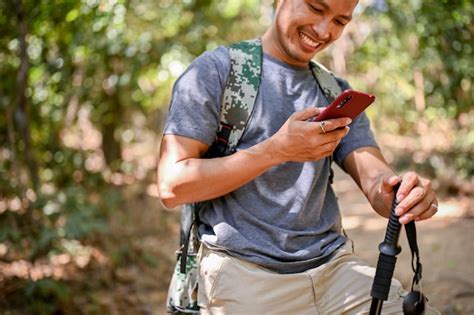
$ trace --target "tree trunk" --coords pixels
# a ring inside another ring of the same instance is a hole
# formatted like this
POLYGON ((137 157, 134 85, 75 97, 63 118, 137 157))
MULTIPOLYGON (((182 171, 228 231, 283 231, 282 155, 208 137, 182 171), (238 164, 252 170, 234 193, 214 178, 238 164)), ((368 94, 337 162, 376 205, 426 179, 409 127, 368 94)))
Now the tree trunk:
POLYGON ((114 89, 109 95, 109 105, 110 103, 109 111, 106 115, 106 120, 101 124, 102 140, 102 147, 107 166, 109 166, 111 170, 118 171, 120 167, 121 155, 122 148, 120 139, 116 139, 115 135, 117 130, 119 126, 122 122, 122 111, 123 109, 120 101, 118 89, 114 89))
POLYGON ((7 129, 8 137, 8 141, 10 146, 11 154, 11 176, 10 182, 15 183, 18 187, 22 186, 20 182, 16 154, 16 145, 13 116, 12 109, 12 105, 8 104, 6 111, 7 129))
POLYGON ((36 162, 34 159, 31 144, 31 140, 25 92, 27 85, 28 69, 29 69, 27 53, 27 42, 26 44, 27 26, 23 6, 21 0, 15 0, 15 6, 19 29, 20 57, 20 65, 17 77, 17 89, 16 93, 17 97, 17 107, 15 113, 15 119, 21 136, 24 142, 25 148, 25 155, 26 161, 35 193, 38 192, 38 188, 39 182, 36 162))

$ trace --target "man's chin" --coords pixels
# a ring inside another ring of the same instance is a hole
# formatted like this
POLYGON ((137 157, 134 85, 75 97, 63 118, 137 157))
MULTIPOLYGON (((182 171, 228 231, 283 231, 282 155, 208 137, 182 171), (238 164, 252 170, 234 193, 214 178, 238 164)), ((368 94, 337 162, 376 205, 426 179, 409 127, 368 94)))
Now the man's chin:
POLYGON ((308 51, 302 50, 302 56, 303 54, 306 58, 310 58, 307 60, 310 60, 314 58, 314 56, 324 50, 327 46, 327 44, 321 44, 310 52, 308 51))
POLYGON ((311 60, 315 57, 314 56, 322 50, 319 46, 318 49, 315 50, 310 53, 303 50, 299 48, 300 49, 294 49, 293 52, 293 58, 296 62, 296 59, 299 63, 303 64, 307 64, 311 60))

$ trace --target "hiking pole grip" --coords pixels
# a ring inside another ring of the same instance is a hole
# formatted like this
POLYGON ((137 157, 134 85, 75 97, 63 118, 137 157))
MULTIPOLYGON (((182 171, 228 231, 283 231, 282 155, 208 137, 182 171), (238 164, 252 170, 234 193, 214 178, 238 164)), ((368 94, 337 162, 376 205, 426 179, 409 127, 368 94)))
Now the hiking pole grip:
POLYGON ((395 210, 399 203, 396 197, 399 185, 394 187, 394 196, 390 211, 390 215, 384 240, 379 246, 379 252, 380 252, 377 264, 376 271, 371 292, 372 302, 369 315, 381 314, 381 312, 383 301, 387 300, 388 296, 397 258, 396 256, 400 253, 401 249, 398 244, 401 227, 399 220, 399 216, 395 215, 395 210))

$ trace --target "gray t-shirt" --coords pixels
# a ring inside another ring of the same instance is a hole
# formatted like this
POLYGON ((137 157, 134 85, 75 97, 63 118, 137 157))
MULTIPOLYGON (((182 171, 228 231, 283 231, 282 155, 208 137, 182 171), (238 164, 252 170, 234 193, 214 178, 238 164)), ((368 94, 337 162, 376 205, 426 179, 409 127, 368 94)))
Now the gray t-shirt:
MULTIPOLYGON (((317 161, 301 163, 289 162, 273 167, 247 184, 226 195, 212 200, 200 214, 200 218, 203 223, 200 227, 201 239, 208 247, 222 251, 280 273, 295 273, 319 266, 339 247, 346 241, 341 232, 341 219, 336 197, 329 182, 329 158, 317 161)), ((163 133, 188 137, 212 145, 219 125, 220 104, 230 69, 230 57, 226 47, 221 47, 197 57, 174 85, 168 119, 163 133)), ((311 106, 324 107, 328 105, 310 70, 292 67, 264 53, 260 86, 253 113, 237 149, 243 150, 263 141, 277 132, 291 114, 311 106)), ((346 156, 355 149, 365 146, 377 146, 365 113, 352 122, 350 132, 343 139, 334 153, 334 161, 340 165, 346 156)), ((338 79, 343 90, 349 87, 346 81, 338 79)))

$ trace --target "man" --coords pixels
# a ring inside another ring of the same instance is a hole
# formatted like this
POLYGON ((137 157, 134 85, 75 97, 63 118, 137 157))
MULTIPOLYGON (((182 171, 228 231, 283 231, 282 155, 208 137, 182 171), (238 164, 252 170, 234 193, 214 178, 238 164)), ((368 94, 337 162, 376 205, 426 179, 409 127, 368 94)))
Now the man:
MULTIPOLYGON (((351 19, 357 0, 280 0, 277 6, 275 20, 262 37, 263 58, 260 88, 251 119, 235 153, 228 156, 209 159, 202 158, 214 140, 219 124, 220 102, 230 69, 229 53, 224 46, 197 58, 175 84, 168 118, 161 147, 158 177, 160 196, 164 205, 169 208, 196 201, 211 200, 210 206, 200 213, 200 235, 202 243, 199 261, 199 289, 198 300, 202 313, 249 314, 334 314, 364 312, 370 308, 370 291, 374 270, 352 253, 350 244, 341 233, 340 216, 336 198, 329 182, 329 156, 333 155, 335 161, 354 179, 378 213, 388 218, 394 186, 401 182, 397 198, 401 201, 397 210, 401 223, 431 218, 437 210, 437 200, 429 181, 412 172, 399 176, 387 165, 373 137, 367 117, 363 113, 352 122, 346 118, 326 120, 323 127, 307 120, 321 113, 319 107, 327 106, 326 99, 314 80, 308 66, 309 60, 337 39, 351 19)), ((404 292, 399 282, 394 279, 388 301, 384 303, 384 312, 401 313, 404 292)), ((345 81, 337 79, 343 90, 349 87, 345 81)))

